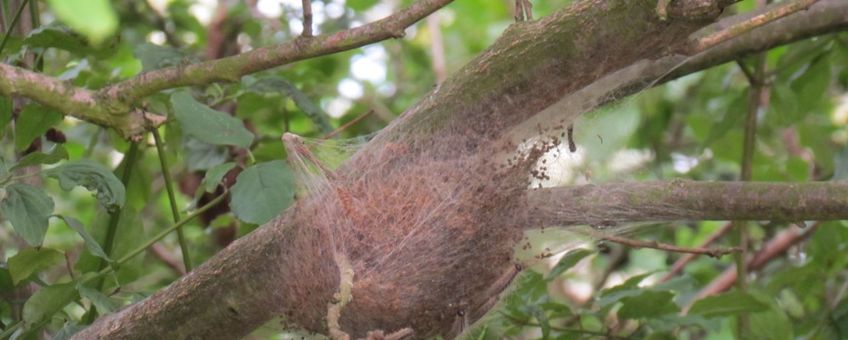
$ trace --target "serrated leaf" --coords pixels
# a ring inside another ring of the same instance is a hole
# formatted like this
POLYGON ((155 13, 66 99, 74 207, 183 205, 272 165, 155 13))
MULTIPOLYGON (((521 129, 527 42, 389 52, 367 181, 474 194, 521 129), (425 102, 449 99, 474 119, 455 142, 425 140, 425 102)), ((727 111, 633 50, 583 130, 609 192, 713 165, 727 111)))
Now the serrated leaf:
POLYGON ((60 264, 64 261, 64 256, 60 251, 43 247, 41 248, 26 248, 20 251, 8 260, 8 269, 12 279, 13 284, 15 285, 31 277, 32 275, 54 266, 60 264))
POLYGON ((35 152, 28 154, 19 160, 15 165, 10 168, 10 172, 24 167, 42 164, 53 164, 63 160, 67 160, 69 156, 66 149, 61 145, 56 145, 50 153, 35 152))
POLYGON ((87 37, 90 41, 96 45, 100 43, 115 33, 118 27, 118 17, 109 0, 46 0, 57 17, 71 28, 87 37))
POLYGON ((31 246, 40 246, 43 241, 45 235, 48 227, 49 218, 52 213, 54 208, 54 204, 52 199, 44 193, 42 189, 23 183, 14 183, 6 186, 6 196, 0 203, 0 212, 12 225, 18 234, 31 246))
POLYGON ((627 319, 644 319, 653 318, 665 315, 679 312, 679 307, 672 301, 674 294, 669 291, 658 291, 644 290, 638 295, 621 298, 622 306, 618 311, 618 316, 627 319))
POLYGON ((206 192, 213 192, 221 182, 224 176, 232 169, 237 165, 231 162, 227 163, 221 164, 214 167, 207 171, 205 176, 202 182, 203 187, 206 192))
POLYGON ((581 260, 587 256, 593 254, 594 251, 587 249, 578 249, 571 251, 564 255, 553 268, 547 276, 546 279, 547 281, 551 281, 575 265, 581 260))
POLYGON ((142 71, 145 72, 162 68, 179 65, 181 63, 187 58, 187 54, 180 50, 167 46, 161 46, 148 43, 145 43, 137 46, 133 53, 136 58, 140 60, 143 68, 142 71))
POLYGON ((247 148, 252 142, 255 136, 245 128, 242 121, 223 112, 212 109, 198 102, 188 92, 177 92, 170 97, 174 115, 181 125, 183 132, 192 136, 206 143, 217 145, 232 145, 247 148))
POLYGON ((78 283, 77 289, 81 297, 88 299, 97 309, 100 313, 104 314, 109 313, 113 311, 119 307, 118 303, 101 292, 97 290, 87 287, 84 285, 78 283))
POLYGON ((125 199, 125 188, 119 179, 110 171, 98 163, 88 160, 79 160, 66 163, 54 168, 44 171, 44 175, 58 179, 61 187, 65 190, 71 190, 76 186, 82 186, 90 191, 94 191, 99 202, 108 209, 112 209, 123 206, 125 199))
POLYGON ((262 224, 277 216, 293 202, 294 182, 293 175, 287 165, 282 160, 270 161, 272 162, 261 163, 246 169, 240 173, 232 190, 230 206, 235 214, 241 221, 257 224, 262 224))
POLYGON ((723 294, 709 297, 696 301, 690 309, 688 314, 693 315, 702 315, 707 318, 728 316, 735 315, 742 313, 754 313, 767 310, 769 306, 747 293, 736 291, 723 294))
POLYGON ((66 283, 62 284, 56 284, 44 287, 35 292, 25 303, 23 309, 23 319, 26 327, 40 323, 48 320, 55 314, 60 311, 69 303, 77 299, 78 294, 74 283, 66 283))
POLYGON ((15 125, 15 149, 19 151, 27 148, 34 140, 42 135, 48 130, 63 119, 62 115, 56 111, 37 104, 32 104, 24 107, 18 116, 15 125))
POLYGON ((92 235, 89 234, 85 229, 84 225, 79 221, 71 217, 65 216, 59 216, 70 228, 74 230, 83 238, 85 247, 90 253, 107 261, 112 263, 112 261, 92 235))

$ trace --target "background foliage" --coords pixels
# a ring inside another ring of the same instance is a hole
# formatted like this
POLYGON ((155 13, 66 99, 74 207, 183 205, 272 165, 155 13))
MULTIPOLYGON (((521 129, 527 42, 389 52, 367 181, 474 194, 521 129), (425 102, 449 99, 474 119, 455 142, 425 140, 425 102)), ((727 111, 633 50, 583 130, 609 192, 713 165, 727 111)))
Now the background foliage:
MULTIPOLYGON (((31 338, 43 330, 63 339, 99 316, 145 297, 178 278, 186 265, 201 263, 234 239, 247 233, 284 210, 296 196, 296 178, 284 161, 286 154, 279 137, 286 131, 318 139, 345 125, 335 138, 366 135, 380 129, 434 86, 439 76, 433 44, 442 44, 447 75, 481 52, 512 22, 511 1, 462 0, 439 12, 439 22, 420 23, 407 31, 407 37, 246 76, 241 82, 165 91, 145 100, 153 112, 168 113, 170 121, 161 132, 160 155, 153 135, 134 147, 110 131, 66 117, 40 105, 0 96, 0 261, 0 325, 2 337, 31 338), (230 195, 223 204, 207 204, 223 193, 226 186, 230 195), (177 221, 185 222, 180 234, 164 232, 177 221), (168 236, 150 246, 159 234, 168 236), (176 187, 170 200, 168 186, 176 187), (187 252, 192 261, 180 261, 187 252)), ((585 241, 576 249, 540 262, 520 276, 498 309, 468 333, 475 338, 526 337, 587 338, 595 336, 669 338, 724 338, 743 333, 758 339, 816 338, 833 339, 848 337, 847 223, 831 222, 806 227, 804 240, 751 275, 749 288, 700 299, 695 295, 732 266, 732 258, 697 258, 669 281, 660 280, 680 254, 585 241)), ((93 89, 158 68, 224 56, 297 38, 301 30, 300 1, 108 1, 56 0, 36 3, 32 31, 4 36, 0 58, 93 89)), ((575 125, 578 151, 557 160, 564 170, 547 185, 658 179, 734 180, 739 178, 744 116, 749 104, 750 83, 738 65, 727 64, 672 82, 586 116, 575 125)), ((759 109, 753 180, 781 181, 844 180, 848 175, 848 35, 832 34, 773 49, 765 54, 770 104, 759 109)), ((318 33, 336 31, 380 18, 410 1, 326 0, 313 2, 318 33)), ((638 237, 695 247, 724 225, 719 222, 683 222, 670 225, 637 225, 638 237)), ((747 224, 755 251, 792 225, 765 222, 747 224)), ((534 1, 536 17, 569 4, 567 0, 534 1)), ((20 2, 3 0, 3 21, 10 23, 20 2)), ((554 245, 572 236, 537 235, 536 242, 554 245)), ((279 330, 262 329, 256 336, 279 336, 279 330)), ((732 10, 749 11, 754 5, 748 0, 732 10)), ((755 65, 755 55, 741 59, 744 65, 755 65)), ((724 236, 718 244, 733 245, 736 241, 724 236)))

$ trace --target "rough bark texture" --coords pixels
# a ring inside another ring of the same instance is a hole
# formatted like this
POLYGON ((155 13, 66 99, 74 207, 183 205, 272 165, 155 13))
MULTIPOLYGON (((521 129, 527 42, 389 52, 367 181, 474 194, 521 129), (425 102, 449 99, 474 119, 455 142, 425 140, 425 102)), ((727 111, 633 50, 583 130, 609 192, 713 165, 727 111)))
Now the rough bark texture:
MULTIPOLYGON (((702 20, 658 20, 653 0, 626 1, 583 1, 536 22, 515 23, 496 44, 410 109, 328 180, 321 192, 302 201, 273 222, 239 240, 187 276, 144 301, 100 319, 75 338, 144 339, 227 339, 241 336, 275 316, 281 315, 293 325, 324 333, 326 308, 339 284, 333 252, 345 252, 357 270, 352 302, 342 311, 342 327, 356 337, 378 328, 389 332, 406 327, 414 329, 416 338, 442 334, 451 338, 485 312, 512 270, 511 247, 523 229, 526 180, 521 158, 504 170, 496 157, 513 148, 524 124, 538 113, 547 111, 572 93, 605 79, 617 80, 580 105, 590 107, 636 91, 665 75, 682 61, 690 62, 677 70, 694 71, 732 57, 733 53, 709 58, 690 58, 673 53, 689 46, 689 35, 708 23, 702 20), (450 213, 427 221, 432 232, 422 239, 408 225, 387 220, 394 215, 424 213, 450 187, 456 187, 454 204, 438 209, 450 213), (379 244, 405 243, 389 256, 374 258, 379 244), (383 214, 357 214, 356 207, 384 208, 383 214), (634 65, 641 65, 620 78, 620 71, 634 65), (393 201, 382 201, 383 197, 399 197, 393 201), (407 189, 405 196, 398 194, 398 188, 407 189), (347 241, 340 248, 336 240, 347 241), (403 243, 408 237, 417 242, 403 243)), ((550 126, 533 126, 525 131, 556 137, 562 128, 555 120, 550 126)), ((757 46, 769 46, 799 38, 797 32, 791 31, 757 46)), ((841 7, 843 25, 848 6, 833 0, 822 2, 827 6, 841 7)), ((745 46, 735 50, 719 45, 716 51, 747 51, 745 46)))
POLYGON ((531 189, 528 195, 531 219, 528 226, 558 226, 581 225, 613 226, 619 223, 634 222, 700 220, 756 220, 768 216, 770 221, 801 222, 807 220, 831 220, 848 219, 848 183, 841 182, 785 183, 744 182, 714 182, 674 181, 662 182, 613 183, 608 184, 539 189, 531 189))

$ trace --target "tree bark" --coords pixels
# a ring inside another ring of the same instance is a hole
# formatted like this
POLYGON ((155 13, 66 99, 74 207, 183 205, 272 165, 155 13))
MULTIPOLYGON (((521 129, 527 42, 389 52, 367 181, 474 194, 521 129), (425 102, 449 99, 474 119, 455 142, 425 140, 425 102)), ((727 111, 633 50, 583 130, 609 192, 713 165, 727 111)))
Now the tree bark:
MULTIPOLYGON (((290 324, 319 332, 326 331, 323 318, 340 281, 333 256, 340 248, 331 244, 337 231, 327 228, 330 221, 368 232, 366 240, 402 244, 416 232, 387 222, 392 213, 435 204, 443 187, 457 187, 456 200, 442 210, 454 213, 453 219, 436 219, 427 223, 439 226, 418 243, 398 248, 391 272, 375 269, 379 275, 355 282, 353 300, 342 313, 342 328, 359 337, 371 330, 393 331, 410 326, 418 338, 440 334, 451 338, 482 315, 502 287, 501 273, 511 273, 511 245, 527 225, 510 226, 526 220, 527 202, 534 204, 534 192, 525 192, 527 161, 517 158, 507 171, 492 170, 524 138, 542 135, 555 139, 570 118, 598 105, 653 85, 657 81, 690 73, 751 52, 823 32, 844 28, 848 18, 848 5, 841 0, 825 0, 809 9, 773 23, 776 35, 761 28, 695 56, 680 55, 691 46, 691 37, 709 21, 676 19, 661 21, 656 17, 654 1, 634 1, 584 1, 541 20, 515 24, 492 47, 416 104, 330 178, 321 193, 302 200, 278 219, 239 240, 187 276, 145 300, 95 322, 75 338, 145 339, 232 338, 243 336, 272 317, 281 315, 290 324), (811 31, 805 26, 777 25, 815 20, 814 13, 834 20, 811 31), (397 188, 407 189, 407 196, 390 196, 410 205, 380 200, 397 188), (362 207, 364 216, 355 216, 356 198, 375 200, 362 207), (386 216, 369 212, 383 209, 386 216)), ((369 249, 350 246, 352 260, 370 264, 369 249)), ((702 190, 719 196, 735 189, 730 184, 720 188, 705 185, 702 190)), ((669 184, 673 199, 686 196, 669 184)), ((779 210, 778 217, 807 218, 779 210)), ((717 219, 728 205, 710 210, 717 219)), ((750 217, 769 219, 772 215, 756 215, 752 208, 750 217)), ((555 213, 549 222, 567 222, 555 213)), ((757 206, 772 214, 769 204, 757 206)), ((793 190, 778 185, 770 190, 793 190)))
POLYGON ((608 184, 538 189, 531 189, 528 194, 530 217, 528 225, 539 227, 581 225, 610 226, 630 222, 654 222, 708 220, 767 220, 787 222, 802 222, 808 220, 833 220, 848 219, 848 182, 778 183, 752 182, 717 182, 673 181, 660 182, 612 183, 608 184))

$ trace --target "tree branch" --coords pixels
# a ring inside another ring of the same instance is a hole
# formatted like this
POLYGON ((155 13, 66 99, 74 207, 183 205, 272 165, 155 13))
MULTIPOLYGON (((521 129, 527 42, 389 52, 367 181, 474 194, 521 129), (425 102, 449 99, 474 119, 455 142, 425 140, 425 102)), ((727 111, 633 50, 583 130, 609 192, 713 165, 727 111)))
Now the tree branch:
POLYGON ((260 48, 234 56, 193 64, 176 66, 147 72, 97 91, 76 87, 60 80, 10 65, 0 64, 0 94, 24 96, 61 111, 64 114, 107 127, 114 128, 125 137, 133 136, 165 121, 160 119, 151 124, 144 124, 147 114, 132 109, 143 98, 165 89, 194 85, 201 85, 219 81, 238 82, 242 76, 302 60, 349 50, 387 39, 403 37, 404 29, 454 0, 421 0, 390 16, 372 23, 332 34, 310 37, 303 36, 289 42, 273 46, 260 48))
MULTIPOLYGON (((366 168, 378 175, 396 164, 422 164, 422 171, 433 172, 426 148, 431 146, 443 161, 491 158, 478 138, 495 139, 561 99, 636 63, 645 71, 605 94, 625 95, 639 90, 679 65, 680 58, 665 58, 687 45, 690 34, 702 27, 704 22, 660 21, 650 1, 594 1, 581 1, 544 19, 512 25, 497 43, 415 105, 357 153, 387 155, 388 161, 375 165, 366 158, 354 158, 343 166, 355 172, 366 168), (382 152, 387 139, 407 152, 382 152)), ((280 217, 230 245, 187 276, 145 300, 96 321, 75 338, 210 338, 231 338, 241 336, 275 316, 282 315, 287 321, 313 331, 326 331, 326 305, 338 289, 339 276, 326 243, 325 227, 314 219, 330 205, 303 200, 280 217)), ((466 289, 469 281, 489 282, 477 274, 489 275, 504 270, 495 264, 481 269, 478 263, 456 260, 445 266, 426 265, 431 274, 427 280, 415 281, 415 291, 392 304, 373 294, 370 300, 361 295, 351 301, 340 321, 352 335, 351 327, 366 329, 410 327, 420 336, 451 333, 451 320, 433 316, 457 314, 447 302, 484 298, 466 289), (441 282, 451 290, 438 290, 431 282, 441 282), (433 299, 435 292, 449 298, 433 299), (463 280, 468 275, 477 275, 474 280, 463 280), (476 273, 462 272, 474 266, 476 273)), ((721 209, 731 207, 722 194, 730 194, 731 184, 703 184, 700 193, 719 201, 704 202, 674 186, 698 188, 686 182, 672 182, 666 190, 646 191, 660 196, 629 202, 652 209, 643 213, 618 209, 608 201, 628 202, 606 190, 607 197, 586 187, 539 190, 529 193, 531 206, 542 207, 530 215, 534 225, 562 225, 576 223, 619 221, 635 217, 646 219, 685 219, 706 217, 701 203, 721 207, 709 210, 714 218, 747 218, 721 209), (601 208, 586 212, 558 213, 559 208, 585 207, 592 198, 599 207, 608 207, 610 215, 599 215, 601 208), (687 215, 671 214, 649 202, 683 203, 687 215), (589 197, 574 199, 582 188, 589 197), (546 200, 540 198, 543 193, 557 193, 546 200)), ((842 0, 822 0, 806 12, 797 13, 715 47, 717 54, 708 59, 693 57, 666 80, 737 58, 739 53, 756 51, 813 34, 803 25, 784 27, 779 23, 801 17, 822 31, 836 30, 848 23, 848 5, 842 0), (763 33, 769 40, 758 49, 733 44, 749 36, 761 37, 760 32, 773 24, 782 34, 763 33), (834 15, 821 9, 837 12, 838 18, 821 27, 812 12, 830 18, 834 15)), ((741 190, 736 194, 761 205, 739 201, 754 218, 763 218, 767 212, 753 210, 752 206, 768 209, 779 217, 799 218, 800 209, 781 210, 762 202, 780 192, 789 200, 799 189, 807 199, 805 209, 814 219, 845 214, 846 184, 833 183, 789 184, 782 186, 764 183, 769 190, 741 190)), ((176 77, 179 86, 214 80, 212 73, 201 69, 208 62, 162 73, 159 79, 138 78, 133 80, 138 87, 126 91, 137 98, 173 85, 167 77, 176 77), (181 79, 180 72, 191 80, 181 79)), ((513 246, 489 247, 479 242, 456 242, 458 234, 442 233, 429 238, 453 254, 494 258, 513 246)), ((407 284, 401 281, 422 270, 413 257, 404 257, 404 271, 390 278, 374 277, 383 294, 395 294, 407 284)), ((494 233, 492 224, 461 218, 463 234, 479 237, 494 233)), ((478 176, 474 179, 481 193, 498 192, 491 184, 503 179, 478 176)), ((363 226, 391 241, 404 235, 393 234, 386 224, 363 226)), ((470 212, 468 216, 485 215, 500 206, 495 202, 470 212)), ((386 182, 375 176, 368 189, 408 183, 386 182)), ((308 50, 327 37, 301 40, 308 50)), ((461 190, 467 188, 468 183, 445 182, 461 190)), ((432 262, 440 253, 435 251, 426 259, 432 262)), ((419 181, 419 177, 405 176, 404 180, 419 181)), ((455 168, 459 172, 483 168, 455 168)), ((523 187, 509 189, 520 194, 523 187)), ((111 90, 124 92, 118 85, 111 90)), ((230 61, 221 60, 225 69, 230 61)))
POLYGON ((528 194, 529 227, 581 225, 613 226, 620 223, 649 221, 654 222, 688 220, 774 220, 794 222, 809 220, 829 220, 848 219, 848 183, 829 182, 794 183, 673 181, 669 182, 649 182, 617 183, 543 189, 531 189, 528 194))

